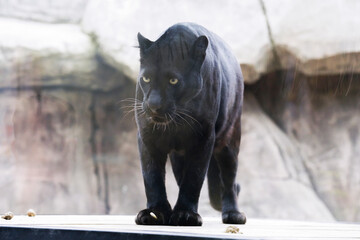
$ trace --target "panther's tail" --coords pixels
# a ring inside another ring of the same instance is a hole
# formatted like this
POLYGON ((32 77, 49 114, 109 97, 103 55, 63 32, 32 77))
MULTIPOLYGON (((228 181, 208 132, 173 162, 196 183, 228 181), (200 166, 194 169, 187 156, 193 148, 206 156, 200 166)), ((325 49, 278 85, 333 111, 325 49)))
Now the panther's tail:
MULTIPOLYGON (((208 171, 207 175, 208 181, 208 186, 210 202, 211 206, 215 209, 219 211, 223 210, 222 209, 222 182, 220 174, 220 170, 215 158, 213 157, 212 157, 210 162, 208 171)), ((237 195, 239 194, 240 190, 240 185, 236 184, 237 195)))

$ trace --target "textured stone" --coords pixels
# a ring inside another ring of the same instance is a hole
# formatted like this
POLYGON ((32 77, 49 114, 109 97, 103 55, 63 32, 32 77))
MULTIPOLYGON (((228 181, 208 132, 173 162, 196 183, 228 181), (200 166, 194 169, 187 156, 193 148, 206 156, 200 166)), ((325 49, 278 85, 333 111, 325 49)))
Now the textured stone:
POLYGON ((256 68, 256 63, 259 58, 259 50, 267 44, 268 40, 266 26, 262 13, 261 8, 257 1, 243 1, 229 0, 225 2, 221 1, 194 1, 166 2, 160 0, 152 1, 139 0, 135 1, 120 1, 112 0, 101 2, 95 0, 88 3, 82 23, 84 31, 95 35, 99 44, 99 48, 102 55, 109 63, 122 71, 126 71, 129 76, 135 77, 139 69, 139 65, 138 61, 139 57, 138 49, 133 47, 138 45, 136 36, 139 31, 145 36, 152 40, 156 40, 167 28, 176 23, 181 22, 195 22, 204 26, 216 33, 221 37, 230 45, 241 64, 245 64, 243 70, 246 79, 254 79, 258 77, 258 73, 252 68, 256 68))
MULTIPOLYGON (((321 1, 305 0, 284 1, 272 0, 265 0, 264 3, 273 39, 279 58, 282 69, 294 68, 303 73, 309 75, 325 75, 342 74, 360 72, 360 31, 357 30, 360 23, 360 19, 357 16, 360 6, 360 2, 355 0, 349 0, 345 2, 340 0, 321 1)), ((268 55, 264 51, 263 57, 267 55, 272 56, 272 50, 268 49, 268 55)))
POLYGON ((146 203, 145 192, 140 167, 137 144, 137 130, 135 125, 133 112, 128 112, 132 109, 130 102, 123 100, 133 96, 135 89, 135 84, 130 84, 125 88, 120 89, 111 93, 98 94, 95 103, 95 125, 98 126, 94 133, 96 137, 94 143, 96 143, 93 147, 93 158, 97 160, 99 172, 99 180, 102 193, 101 195, 107 207, 106 213, 117 214, 136 214, 138 210, 145 207, 146 203))
POLYGON ((0 87, 7 88, 27 88, 35 86, 49 88, 61 86, 64 88, 75 88, 89 90, 109 91, 120 87, 128 80, 123 74, 104 64, 102 58, 96 55, 96 47, 89 36, 83 33, 77 25, 69 24, 52 24, 40 23, 16 20, 12 19, 0 18, 0 61, 0 87))
POLYGON ((94 47, 89 37, 81 32, 78 26, 69 24, 61 24, 57 25, 31 22, 2 18, 0 18, 0 81, 0 87, 14 87, 22 85, 26 86, 39 85, 55 85, 90 86, 97 67, 94 57, 94 47), (71 77, 76 75, 76 79, 71 77))
MULTIPOLYGON (((0 165, 4 170, 0 177, 0 191, 7 196, 0 199, 0 211, 4 212, 10 209, 19 214, 31 207, 37 209, 38 214, 89 214, 114 213, 135 214, 136 210, 144 204, 144 192, 143 188, 136 144, 136 131, 131 116, 125 117, 125 113, 118 110, 118 95, 126 97, 129 91, 118 90, 113 92, 102 93, 71 90, 65 91, 60 88, 49 91, 23 90, 16 92, 4 92, 0 95, 1 99, 0 103, 0 165)), ((126 90, 135 91, 131 87, 126 90)))
POLYGON ((6 170, 8 174, 2 177, 1 191, 8 193, 7 197, 1 205, 1 210, 11 209, 17 213, 23 213, 28 208, 35 208, 40 213, 86 213, 90 208, 95 213, 103 212, 101 202, 92 197, 95 193, 95 177, 93 173, 91 160, 87 143, 91 126, 87 106, 90 100, 90 94, 55 92, 45 92, 37 93, 33 91, 22 91, 15 94, 1 94, 2 102, 9 102, 8 106, 1 106, 0 114, 2 123, 1 127, 6 129, 5 135, 1 135, 3 142, 2 147, 7 149, 12 154, 7 156, 6 170))
POLYGON ((79 22, 81 18, 88 0, 63 0, 59 1, 55 0, 49 0, 45 1, 41 0, 0 0, 0 16, 17 18, 27 20, 31 20, 44 22, 57 23, 74 23, 79 22))
POLYGON ((327 221, 334 219, 330 211, 312 188, 302 155, 299 152, 296 143, 279 128, 263 111, 259 106, 255 98, 251 95, 247 95, 244 100, 245 104, 244 113, 242 121, 242 140, 241 149, 239 157, 238 180, 241 185, 243 190, 240 194, 240 207, 251 217, 264 217, 306 220, 310 219, 327 221))
POLYGON ((253 83, 263 74, 279 69, 295 68, 302 73, 309 75, 341 74, 355 72, 360 73, 360 32, 355 30, 360 23, 357 13, 360 7, 357 0, 342 1, 338 0, 320 1, 307 0, 285 1, 274 0, 254 1, 250 0, 240 1, 231 0, 223 1, 208 1, 166 2, 159 0, 149 2, 144 0, 130 1, 120 1, 111 0, 104 2, 91 0, 87 6, 82 23, 84 31, 95 35, 102 55, 108 63, 135 79, 139 67, 138 60, 139 56, 137 47, 136 33, 140 32, 151 40, 155 40, 170 26, 178 22, 196 22, 206 27, 219 35, 230 45, 241 65, 246 83, 253 83))
POLYGON ((360 142, 360 129, 359 125, 360 119, 360 93, 359 75, 346 75, 340 78, 307 78, 299 75, 296 79, 289 79, 284 82, 277 79, 283 78, 280 74, 276 79, 267 78, 260 81, 254 89, 262 106, 267 113, 296 145, 299 153, 303 158, 303 162, 313 188, 318 196, 337 219, 345 221, 360 221, 359 211, 360 207, 358 199, 360 192, 360 160, 359 156, 360 142))
MULTIPOLYGON (((109 213, 111 209, 111 201, 109 192, 113 182, 121 194, 122 184, 127 184, 130 192, 137 188, 122 179, 117 186, 119 177, 125 176, 122 162, 118 161, 117 167, 111 166, 116 159, 134 159, 126 156, 133 152, 137 152, 135 133, 129 134, 129 129, 134 129, 134 122, 122 117, 125 113, 119 110, 121 97, 125 98, 133 96, 136 87, 123 74, 104 64, 101 58, 96 55, 94 46, 90 37, 82 33, 77 25, 40 23, 0 18, 0 97, 0 165, 5 171, 0 177, 0 191, 9 193, 6 198, 1 198, 0 203, 3 212, 11 209, 16 212, 21 212, 30 207, 36 209, 40 214, 49 213, 83 214, 109 213), (115 127, 118 135, 109 134, 115 127), (107 174, 107 166, 111 167, 110 178, 107 174), (117 143, 127 142, 124 146, 117 143), (113 153, 114 149, 121 152, 113 153), (107 182, 114 176, 114 180, 107 182), (131 151, 129 145, 133 146, 131 151)), ((117 204, 122 209, 129 209, 125 205, 135 201, 128 199, 117 204)), ((141 185, 140 179, 135 179, 141 185)))

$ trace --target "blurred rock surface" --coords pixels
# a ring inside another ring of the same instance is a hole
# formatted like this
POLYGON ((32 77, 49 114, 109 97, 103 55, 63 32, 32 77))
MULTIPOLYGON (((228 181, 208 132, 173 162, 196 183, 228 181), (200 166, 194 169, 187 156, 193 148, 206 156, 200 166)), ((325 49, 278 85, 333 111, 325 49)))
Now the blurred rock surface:
MULTIPOLYGON (((95 1, 0 1, 0 110, 0 166, 3 171, 0 177, 0 190, 8 194, 0 199, 0 211, 24 212, 29 208, 35 208, 39 214, 134 214, 145 206, 145 197, 137 151, 136 130, 130 101, 120 101, 134 97, 136 75, 138 67, 137 31, 154 41, 168 27, 177 22, 194 21, 207 27, 225 39, 233 49, 242 67, 247 84, 257 82, 247 86, 243 119, 243 132, 238 179, 242 186, 239 200, 241 209, 250 217, 281 218, 327 221, 335 220, 359 221, 360 167, 359 156, 360 142, 359 115, 360 31, 355 30, 360 21, 358 17, 359 2, 350 0, 345 3, 333 0, 327 1, 219 1, 172 2, 171 6, 162 1, 95 1)), ((207 215, 220 215, 210 207, 205 182, 200 200, 200 213, 207 215)), ((168 168, 168 194, 172 204, 177 199, 177 188, 170 169, 168 168)))
POLYGON ((136 34, 140 32, 151 40, 155 40, 170 26, 179 22, 195 22, 202 25, 216 33, 230 45, 242 67, 245 81, 249 83, 255 82, 261 75, 276 69, 296 68, 300 72, 310 75, 318 75, 360 72, 360 31, 355 30, 360 24, 360 20, 357 16, 360 9, 360 2, 356 0, 331 0, 325 1, 301 0, 285 1, 273 0, 255 1, 251 0, 239 1, 234 0, 220 1, 185 1, 168 2, 160 0, 148 1, 144 0, 132 1, 121 1, 111 0, 105 1, 89 0, 82 22, 84 31, 95 35, 102 55, 108 63, 132 77, 136 75, 139 66, 138 61, 139 55, 136 48, 137 44, 136 34))
POLYGON ((0 16, 17 18, 21 19, 52 23, 78 23, 81 19, 86 5, 89 0, 60 0, 62 1, 54 0, 12 0, 0 0, 0 16))

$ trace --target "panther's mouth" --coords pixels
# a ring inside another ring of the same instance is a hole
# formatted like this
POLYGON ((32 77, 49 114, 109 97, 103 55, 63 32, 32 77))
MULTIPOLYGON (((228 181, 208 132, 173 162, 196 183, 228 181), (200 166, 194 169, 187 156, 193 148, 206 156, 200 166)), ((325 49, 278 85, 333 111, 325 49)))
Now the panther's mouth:
POLYGON ((168 121, 165 117, 161 116, 159 116, 155 115, 157 116, 152 116, 150 117, 152 121, 159 123, 164 123, 168 121))
POLYGON ((171 122, 171 118, 169 116, 165 115, 155 115, 153 114, 149 116, 150 121, 154 123, 161 124, 166 124, 171 122))

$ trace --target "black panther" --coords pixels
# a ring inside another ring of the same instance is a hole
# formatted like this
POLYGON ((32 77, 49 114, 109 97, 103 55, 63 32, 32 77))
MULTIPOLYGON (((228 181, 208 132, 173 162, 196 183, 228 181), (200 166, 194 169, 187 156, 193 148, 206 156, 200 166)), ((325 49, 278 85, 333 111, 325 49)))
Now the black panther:
POLYGON ((241 187, 235 183, 241 134, 241 117, 243 98, 243 78, 239 64, 229 48, 221 38, 199 25, 192 23, 180 23, 171 27, 154 42, 138 34, 138 39, 140 51, 140 70, 137 83, 135 108, 138 131, 138 143, 147 200, 147 208, 139 212, 136 218, 136 224, 161 225, 202 226, 202 220, 198 212, 198 203, 200 191, 206 174, 208 179, 210 202, 213 207, 222 212, 222 223, 243 224, 247 221, 245 215, 239 211, 237 204, 237 197, 241 187), (179 188, 179 194, 173 210, 168 201, 165 186, 165 166, 168 156, 179 188))

